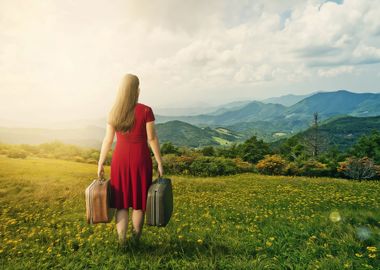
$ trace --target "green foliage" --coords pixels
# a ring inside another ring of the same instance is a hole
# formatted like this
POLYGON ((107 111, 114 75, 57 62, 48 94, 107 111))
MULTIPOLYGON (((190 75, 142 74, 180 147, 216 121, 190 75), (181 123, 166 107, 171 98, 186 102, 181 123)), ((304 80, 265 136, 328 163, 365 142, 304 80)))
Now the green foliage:
POLYGON ((318 161, 314 159, 309 159, 301 162, 301 164, 299 164, 299 174, 305 176, 314 176, 312 177, 321 176, 328 176, 330 171, 327 165, 318 161))
POLYGON ((239 156, 239 149, 237 143, 233 143, 228 147, 218 147, 215 152, 216 152, 215 155, 218 156, 222 156, 226 158, 234 158, 239 156))
POLYGON ((242 172, 250 172, 254 171, 253 166, 249 163, 244 161, 239 158, 231 159, 220 157, 214 157, 204 156, 199 153, 193 153, 192 155, 188 156, 183 155, 179 156, 172 154, 168 154, 163 156, 163 161, 164 169, 165 173, 170 174, 202 176, 210 176, 227 175, 234 174, 242 172))
POLYGON ((375 163, 380 164, 380 132, 377 130, 373 129, 370 134, 361 136, 356 144, 352 146, 352 148, 348 151, 349 155, 352 155, 358 157, 368 157, 374 160, 375 163))
POLYGON ((238 147, 238 155, 245 161, 247 161, 251 163, 255 163, 264 158, 265 155, 270 153, 269 148, 269 144, 266 143, 262 140, 258 140, 256 136, 253 136, 247 140, 242 144, 241 143, 238 147))
POLYGON ((207 147, 203 147, 201 151, 204 156, 214 156, 215 154, 215 150, 213 146, 205 146, 207 147))
POLYGON ((201 156, 193 161, 189 169, 191 174, 197 176, 210 176, 237 174, 237 167, 232 160, 219 157, 209 157, 201 156))
POLYGON ((178 147, 174 146, 171 142, 166 142, 162 144, 161 147, 160 151, 162 155, 169 154, 174 154, 178 155, 179 153, 178 147))

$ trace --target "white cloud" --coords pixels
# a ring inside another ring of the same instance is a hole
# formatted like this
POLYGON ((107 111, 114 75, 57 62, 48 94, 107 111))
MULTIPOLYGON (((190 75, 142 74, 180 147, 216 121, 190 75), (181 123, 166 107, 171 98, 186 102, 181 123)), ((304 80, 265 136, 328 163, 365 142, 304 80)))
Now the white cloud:
MULTIPOLYGON (((29 102, 22 107, 25 113, 44 115, 51 107, 52 101, 56 100, 56 116, 72 112, 72 117, 77 117, 79 110, 87 109, 82 115, 104 114, 113 100, 121 75, 127 72, 137 73, 141 80, 141 100, 161 107, 168 103, 183 104, 206 100, 225 101, 237 99, 241 96, 256 99, 283 94, 284 89, 298 89, 304 86, 307 93, 323 87, 325 81, 339 89, 350 86, 344 76, 354 73, 358 75, 358 80, 367 76, 366 71, 376 70, 380 62, 380 2, 368 0, 346 0, 341 4, 322 0, 258 1, 241 0, 229 1, 193 1, 187 2, 171 0, 159 1, 71 1, 12 1, 1 0, 0 5, 0 72, 1 114, 5 117, 13 117, 10 112, 15 104, 20 104, 20 100, 26 97, 29 102), (366 66, 362 73, 356 72, 359 66, 366 66), (102 104, 102 110, 99 114, 99 107, 91 104, 102 104)), ((365 79, 371 87, 376 87, 377 81, 365 79)))
POLYGON ((351 73, 354 71, 354 67, 352 66, 341 66, 337 67, 324 69, 318 69, 318 75, 322 77, 327 77, 327 78, 331 77, 335 77, 339 75, 347 73, 351 73))

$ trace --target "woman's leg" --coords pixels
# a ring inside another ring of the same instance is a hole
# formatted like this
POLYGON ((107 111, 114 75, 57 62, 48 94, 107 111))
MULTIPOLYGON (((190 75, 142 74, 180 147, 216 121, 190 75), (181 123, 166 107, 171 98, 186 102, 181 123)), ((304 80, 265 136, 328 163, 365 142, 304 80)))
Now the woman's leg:
POLYGON ((125 243, 126 239, 126 234, 128 227, 128 219, 129 209, 117 209, 116 216, 116 224, 119 242, 120 243, 125 243))
POLYGON ((140 238, 142 233, 143 223, 144 225, 145 212, 141 209, 133 209, 132 214, 132 226, 133 224, 132 231, 132 235, 134 238, 134 239, 138 241, 140 238))

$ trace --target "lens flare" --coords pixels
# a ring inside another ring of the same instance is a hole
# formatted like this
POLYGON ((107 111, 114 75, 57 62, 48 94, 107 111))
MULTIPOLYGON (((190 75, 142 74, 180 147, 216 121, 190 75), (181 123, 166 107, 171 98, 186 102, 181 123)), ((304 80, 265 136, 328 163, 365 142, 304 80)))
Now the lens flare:
POLYGON ((367 227, 361 226, 362 227, 357 227, 356 230, 356 234, 358 238, 362 241, 368 240, 371 236, 371 232, 367 227))

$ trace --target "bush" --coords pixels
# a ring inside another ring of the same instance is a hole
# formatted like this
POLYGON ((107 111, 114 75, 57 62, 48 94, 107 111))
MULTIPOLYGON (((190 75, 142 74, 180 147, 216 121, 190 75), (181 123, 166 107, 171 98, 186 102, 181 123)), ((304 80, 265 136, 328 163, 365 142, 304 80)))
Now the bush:
POLYGON ((339 162, 339 166, 337 169, 339 173, 340 171, 344 175, 350 178, 357 180, 370 179, 375 177, 378 173, 378 166, 375 165, 372 159, 365 157, 360 158, 354 157, 348 157, 348 159, 347 160, 343 162, 339 162))
POLYGON ((207 147, 203 147, 201 151, 204 156, 213 156, 215 155, 215 151, 213 146, 205 146, 207 147))
POLYGON ((7 157, 12 158, 16 158, 25 159, 28 155, 29 154, 25 151, 21 149, 14 149, 10 150, 7 154, 7 157))
POLYGON ((299 174, 306 176, 316 176, 314 177, 321 176, 327 176, 330 174, 330 170, 328 166, 325 164, 313 159, 308 159, 310 160, 303 161, 299 169, 299 174))
POLYGON ((285 168, 283 170, 283 174, 289 176, 299 175, 300 173, 298 166, 293 162, 288 162, 285 166, 285 168))
POLYGON ((277 154, 271 155, 268 154, 263 157, 265 158, 261 160, 256 164, 256 168, 260 173, 272 175, 280 175, 284 173, 284 170, 286 166, 286 160, 284 160, 281 156, 277 154))
MULTIPOLYGON (((162 157, 163 160, 164 172, 170 174, 189 174, 190 172, 190 166, 196 157, 195 155, 191 156, 178 156, 175 154, 167 154, 162 157)), ((157 166, 156 162, 154 160, 155 166, 157 166)))
POLYGON ((162 155, 169 154, 174 154, 178 155, 179 154, 179 150, 178 147, 174 146, 171 142, 166 142, 162 144, 161 147, 160 151, 162 155))
POLYGON ((220 157, 209 157, 201 156, 194 160, 190 167, 190 174, 197 176, 209 176, 228 175, 235 174, 239 171, 233 160, 220 157))

